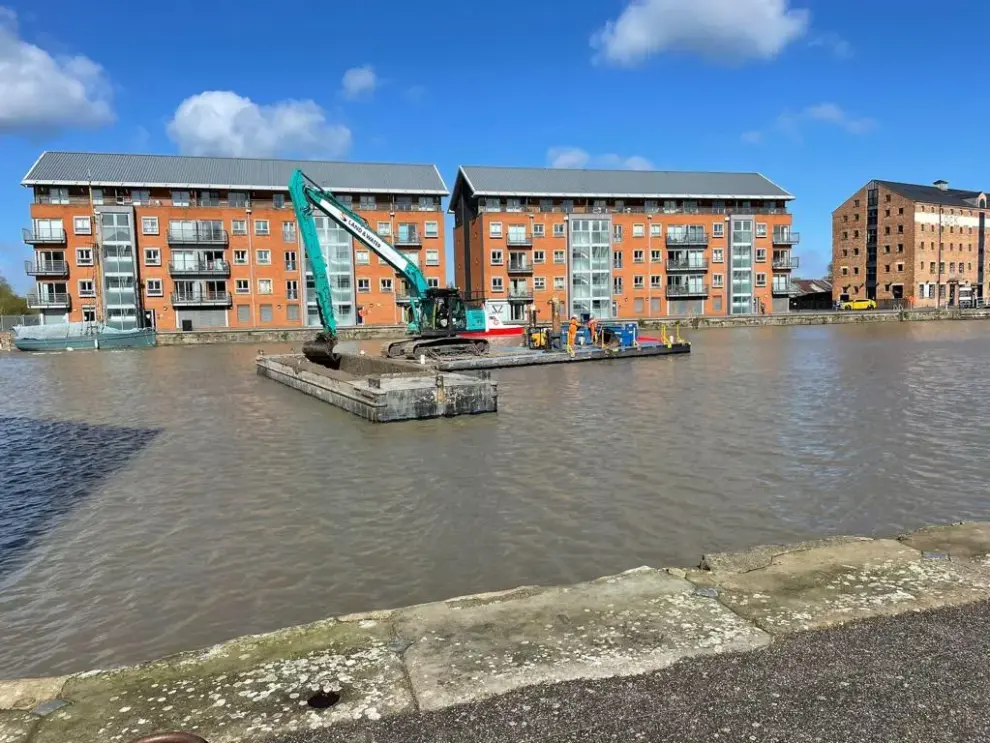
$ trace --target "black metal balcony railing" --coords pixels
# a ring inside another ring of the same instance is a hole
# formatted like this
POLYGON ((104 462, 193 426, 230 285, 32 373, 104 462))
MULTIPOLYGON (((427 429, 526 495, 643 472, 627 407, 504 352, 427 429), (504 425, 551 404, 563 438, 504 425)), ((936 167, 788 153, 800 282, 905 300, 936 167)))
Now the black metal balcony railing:
POLYGON ((666 295, 670 298, 697 297, 708 296, 708 284, 668 284, 666 288, 666 295))
POLYGON ((792 270, 800 267, 800 258, 795 256, 789 256, 787 257, 775 257, 772 262, 773 269, 778 270, 792 270))
POLYGON ((400 232, 397 236, 395 242, 396 246, 418 246, 422 244, 422 239, 420 234, 416 231, 412 231, 408 232, 400 232))
POLYGON ((212 276, 230 276, 230 264, 224 261, 177 262, 173 261, 169 263, 169 272, 171 276, 211 275, 212 276))
POLYGON ((209 227, 197 227, 188 229, 168 230, 168 240, 169 244, 192 244, 227 245, 229 240, 226 230, 209 227))
POLYGON ((70 305, 70 295, 66 293, 46 293, 30 292, 26 298, 29 307, 35 309, 56 308, 54 309, 63 308, 68 309, 70 305))
POLYGON ((518 289, 514 289, 510 288, 508 295, 509 301, 514 301, 518 302, 523 301, 532 301, 534 297, 534 292, 532 288, 518 289))
POLYGON ((63 277, 68 275, 68 263, 63 260, 51 260, 47 261, 43 260, 27 260, 24 265, 27 275, 32 276, 54 276, 63 277))
POLYGON ((45 229, 39 230, 31 228, 24 228, 22 231, 23 241, 28 244, 61 244, 66 242, 66 234, 64 229, 45 229))
POLYGON ((229 291, 176 291, 171 294, 171 303, 175 306, 230 306, 232 303, 232 297, 229 291))
POLYGON ((793 232, 773 231, 773 244, 788 245, 798 244, 800 241, 800 232, 793 232))
POLYGON ((510 231, 507 235, 507 245, 512 246, 519 246, 521 247, 532 246, 533 242, 532 235, 528 233, 512 232, 510 231))
POLYGON ((508 274, 532 274, 534 269, 532 263, 520 261, 510 261, 508 264, 508 274))
POLYGON ((691 231, 686 233, 667 233, 666 240, 668 244, 681 245, 707 245, 709 241, 709 234, 697 231, 691 231))
POLYGON ((708 270, 708 259, 692 260, 687 260, 669 259, 667 262, 667 272, 692 271, 703 272, 708 270))

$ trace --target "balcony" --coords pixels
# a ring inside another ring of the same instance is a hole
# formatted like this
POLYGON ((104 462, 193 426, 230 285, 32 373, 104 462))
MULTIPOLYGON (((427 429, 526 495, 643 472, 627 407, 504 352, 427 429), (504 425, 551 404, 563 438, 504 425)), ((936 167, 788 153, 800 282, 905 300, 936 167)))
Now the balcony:
POLYGON ((26 274, 32 276, 66 277, 68 274, 68 263, 63 260, 27 260, 24 265, 26 274))
POLYGON ((508 295, 508 300, 511 302, 532 302, 534 298, 534 292, 532 288, 526 288, 514 289, 510 288, 508 295))
POLYGON ((220 307, 230 307, 232 304, 232 297, 230 292, 224 291, 178 291, 171 294, 171 304, 175 307, 201 307, 205 306, 220 307))
POLYGON ((532 235, 527 232, 522 232, 518 231, 514 232, 510 230, 505 241, 508 246, 527 247, 531 247, 533 243, 532 235))
POLYGON ((666 241, 668 245, 696 245, 707 246, 709 242, 709 234, 698 231, 691 231, 686 233, 668 233, 666 237, 666 241))
POLYGON ((68 310, 70 306, 70 295, 66 293, 56 293, 50 292, 44 293, 30 292, 26 298, 28 307, 34 309, 64 309, 68 310))
POLYGON ((399 247, 417 247, 422 245, 422 238, 418 231, 400 231, 396 237, 395 241, 395 245, 399 247))
POLYGON ((225 261, 177 262, 173 261, 169 263, 169 274, 173 277, 202 276, 216 276, 229 277, 230 273, 230 265, 225 261))
POLYGON ((786 296, 790 295, 792 291, 790 282, 778 282, 774 281, 772 287, 772 294, 776 296, 786 296))
POLYGON ((176 230, 169 229, 167 237, 169 244, 174 245, 192 244, 199 245, 227 245, 229 240, 227 231, 209 226, 204 225, 176 230))
POLYGON ((65 244, 66 240, 66 234, 64 229, 42 229, 24 228, 22 231, 23 240, 26 244, 37 245, 60 244, 65 244))
POLYGON ((772 262, 772 266, 774 270, 792 270, 800 267, 800 258, 795 256, 788 256, 786 257, 775 257, 772 262))
POLYGON ((703 272, 708 270, 708 259, 682 260, 672 259, 667 261, 667 272, 703 272))
POLYGON ((783 245, 794 245, 800 243, 800 233, 787 231, 788 232, 780 231, 774 231, 772 240, 774 244, 783 245))
POLYGON ((673 299, 678 299, 698 297, 707 297, 709 293, 707 284, 693 284, 689 285, 677 284, 668 284, 666 287, 666 297, 673 299))
POLYGON ((532 275, 534 268, 532 263, 525 261, 516 261, 510 260, 507 269, 509 275, 532 275))

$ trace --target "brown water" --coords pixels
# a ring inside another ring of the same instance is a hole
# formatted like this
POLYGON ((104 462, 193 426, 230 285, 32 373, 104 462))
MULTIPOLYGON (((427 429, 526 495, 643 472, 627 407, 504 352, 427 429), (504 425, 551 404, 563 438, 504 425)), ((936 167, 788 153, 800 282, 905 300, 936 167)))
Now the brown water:
POLYGON ((254 374, 255 347, 236 346, 0 356, 0 678, 61 672, 132 662, 345 612, 396 606, 527 584, 576 582, 642 565, 696 564, 703 552, 838 533, 891 533, 936 521, 988 518, 987 478, 990 473, 990 323, 956 322, 698 331, 691 357, 499 371, 501 408, 498 415, 375 426, 254 374))

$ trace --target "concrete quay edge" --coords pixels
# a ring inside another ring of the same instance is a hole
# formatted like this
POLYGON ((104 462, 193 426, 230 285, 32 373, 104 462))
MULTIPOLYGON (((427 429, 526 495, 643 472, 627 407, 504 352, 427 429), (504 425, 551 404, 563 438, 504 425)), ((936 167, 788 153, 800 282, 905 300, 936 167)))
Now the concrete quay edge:
POLYGON ((990 522, 961 522, 925 528, 892 538, 839 537, 786 545, 765 545, 741 552, 706 554, 697 569, 642 567, 577 585, 551 587, 530 586, 396 609, 353 614, 259 635, 245 636, 202 650, 178 654, 136 666, 93 671, 56 678, 0 681, 0 743, 127 742, 145 735, 169 731, 193 732, 213 743, 266 740, 272 736, 415 711, 440 709, 539 684, 649 673, 694 656, 758 650, 787 635, 864 619, 990 600, 990 522), (340 700, 328 709, 313 708, 308 702, 318 692, 340 700))

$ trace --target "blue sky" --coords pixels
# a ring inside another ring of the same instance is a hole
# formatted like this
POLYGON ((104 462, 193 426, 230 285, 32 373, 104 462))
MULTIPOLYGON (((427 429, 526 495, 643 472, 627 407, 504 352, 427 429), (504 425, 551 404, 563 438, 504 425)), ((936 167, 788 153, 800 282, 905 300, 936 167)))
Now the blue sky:
POLYGON ((6 1, 0 21, 0 271, 22 289, 29 285, 21 261, 32 252, 20 243, 20 228, 28 223, 28 193, 18 183, 43 149, 313 157, 436 163, 450 187, 460 163, 475 164, 759 171, 796 195, 794 227, 802 233, 803 276, 821 275, 829 258, 831 209, 872 177, 927 183, 943 177, 959 188, 990 188, 978 146, 990 105, 980 92, 985 58, 973 36, 990 18, 986 3, 970 2, 935 6, 915 0, 569 0, 505 0, 495 5, 377 0, 333 11, 334 2, 288 7, 252 0, 235 4, 173 0, 166 6, 107 0, 100 3, 6 1))

